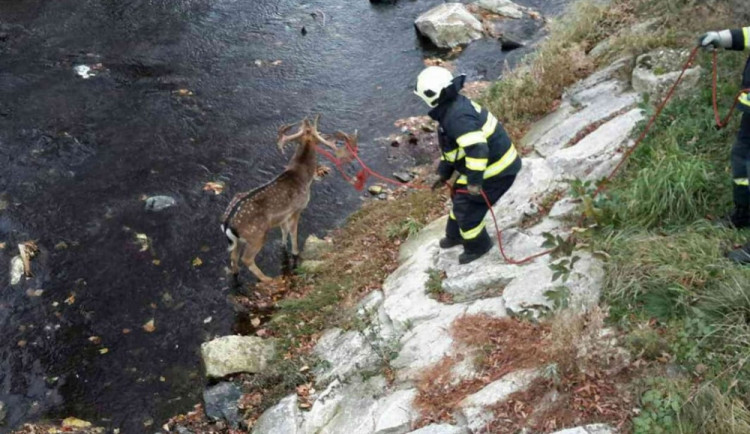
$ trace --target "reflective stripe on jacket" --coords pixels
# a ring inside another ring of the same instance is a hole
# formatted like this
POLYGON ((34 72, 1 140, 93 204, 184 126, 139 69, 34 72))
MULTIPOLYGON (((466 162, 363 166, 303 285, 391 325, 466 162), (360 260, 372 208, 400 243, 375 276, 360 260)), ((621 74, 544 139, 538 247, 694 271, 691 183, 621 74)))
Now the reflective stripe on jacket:
POLYGON ((497 177, 517 174, 523 164, 505 129, 491 113, 466 97, 457 93, 463 85, 463 76, 455 78, 453 86, 445 91, 437 107, 430 112, 430 116, 440 123, 438 135, 442 155, 438 172, 445 179, 449 178, 454 170, 460 173, 457 184, 482 185, 483 181, 497 177))

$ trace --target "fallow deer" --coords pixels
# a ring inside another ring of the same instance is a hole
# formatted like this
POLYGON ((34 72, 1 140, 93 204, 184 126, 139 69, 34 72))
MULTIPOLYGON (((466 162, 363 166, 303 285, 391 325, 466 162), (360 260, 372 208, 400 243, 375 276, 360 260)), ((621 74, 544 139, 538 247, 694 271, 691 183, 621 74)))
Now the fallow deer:
MULTIPOLYGON (((288 237, 291 236, 292 253, 295 263, 299 255, 297 233, 300 216, 310 201, 310 187, 317 170, 316 144, 320 143, 332 149, 336 156, 345 160, 351 157, 345 149, 340 150, 335 143, 324 138, 318 130, 319 115, 311 123, 306 117, 300 124, 299 130, 290 136, 286 134, 295 124, 280 127, 277 144, 282 153, 286 144, 296 140, 299 144, 285 171, 268 183, 252 191, 237 194, 230 203, 223 216, 221 228, 229 241, 230 263, 234 284, 238 284, 239 263, 240 259, 261 282, 272 280, 262 272, 255 263, 255 259, 264 244, 268 231, 279 226, 282 233, 282 242, 286 251, 288 237)), ((339 132, 337 136, 348 141, 351 146, 356 146, 356 135, 352 137, 339 132)))

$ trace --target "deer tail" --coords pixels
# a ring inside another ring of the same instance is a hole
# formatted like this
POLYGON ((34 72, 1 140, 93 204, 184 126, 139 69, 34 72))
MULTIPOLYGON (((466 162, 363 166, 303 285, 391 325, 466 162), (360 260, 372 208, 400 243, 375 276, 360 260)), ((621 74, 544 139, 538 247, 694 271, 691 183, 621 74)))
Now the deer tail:
POLYGON ((232 228, 227 225, 223 224, 221 226, 222 232, 226 235, 229 246, 227 250, 230 252, 236 248, 239 241, 239 236, 237 232, 232 228))

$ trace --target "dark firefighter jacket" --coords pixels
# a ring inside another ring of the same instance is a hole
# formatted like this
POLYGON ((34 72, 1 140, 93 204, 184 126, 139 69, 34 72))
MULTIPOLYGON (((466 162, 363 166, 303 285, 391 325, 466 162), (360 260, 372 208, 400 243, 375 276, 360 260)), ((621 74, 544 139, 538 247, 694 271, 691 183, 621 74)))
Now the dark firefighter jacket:
MULTIPOLYGON (((750 89, 750 58, 748 58, 744 70, 742 82, 742 87, 743 91, 739 99, 739 103, 738 107, 745 113, 750 113, 750 98, 748 95, 748 89, 750 89)), ((740 51, 744 50, 750 47, 750 27, 746 27, 741 29, 732 29, 731 32, 733 46, 729 49, 740 51)))
POLYGON ((461 185, 481 185, 485 182, 505 176, 517 174, 521 168, 521 160, 510 138, 502 126, 493 115, 476 103, 459 93, 463 86, 465 77, 461 76, 455 78, 451 86, 443 90, 437 106, 428 114, 440 124, 438 135, 441 151, 441 161, 437 171, 442 179, 450 179, 455 169, 460 175, 455 183, 461 185))

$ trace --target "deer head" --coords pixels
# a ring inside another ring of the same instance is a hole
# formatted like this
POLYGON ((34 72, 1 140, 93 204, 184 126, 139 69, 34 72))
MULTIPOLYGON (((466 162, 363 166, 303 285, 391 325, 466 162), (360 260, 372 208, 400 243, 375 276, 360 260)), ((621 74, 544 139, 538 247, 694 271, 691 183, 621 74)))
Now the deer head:
POLYGON ((316 115, 312 123, 306 117, 300 122, 300 126, 297 132, 291 135, 287 135, 287 133, 295 124, 284 125, 279 129, 277 145, 282 153, 286 144, 293 141, 298 141, 304 144, 309 144, 313 145, 317 142, 328 147, 337 152, 338 150, 335 143, 325 138, 318 130, 318 123, 321 115, 316 115))
POLYGON ((336 138, 346 143, 347 146, 340 148, 336 150, 336 157, 340 160, 345 164, 350 163, 354 158, 354 153, 358 152, 358 130, 354 130, 354 134, 350 135, 345 133, 341 131, 337 131, 335 135, 336 138))

